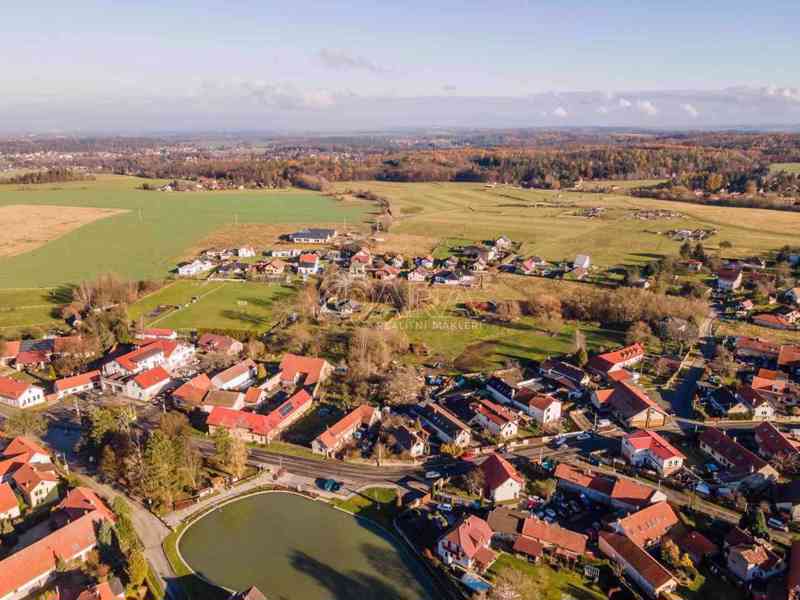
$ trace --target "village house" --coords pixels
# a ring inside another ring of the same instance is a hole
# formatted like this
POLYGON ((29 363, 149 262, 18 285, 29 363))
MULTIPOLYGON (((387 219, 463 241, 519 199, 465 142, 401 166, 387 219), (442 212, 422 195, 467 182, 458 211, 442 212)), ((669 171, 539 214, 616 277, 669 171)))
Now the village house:
POLYGON ((279 386, 290 388, 298 387, 307 389, 312 396, 316 396, 320 385, 326 381, 333 371, 333 366, 324 359, 315 357, 308 357, 287 353, 282 358, 276 374, 269 379, 265 386, 268 389, 274 389, 279 386))
POLYGON ((515 437, 518 431, 517 417, 513 412, 504 407, 485 399, 482 399, 474 404, 475 411, 475 415, 469 424, 476 424, 493 435, 505 440, 515 437))
POLYGON ((582 369, 561 360, 552 360, 550 359, 543 362, 540 367, 540 371, 543 376, 559 384, 572 391, 579 390, 589 384, 590 378, 588 374, 582 369))
POLYGON ((423 430, 413 430, 403 425, 394 430, 397 447, 395 449, 401 453, 406 453, 412 458, 417 458, 428 453, 428 442, 429 434, 423 430))
POLYGON ((251 258, 256 256, 256 252, 252 246, 242 246, 237 249, 236 253, 238 257, 243 258, 251 258))
POLYGON ((87 487, 80 486, 69 490, 60 503, 53 509, 52 514, 53 521, 60 527, 80 518, 85 515, 97 511, 103 513, 110 520, 114 519, 113 513, 105 504, 93 490, 87 487))
POLYGON ((42 465, 47 468, 53 468, 50 466, 51 460, 49 453, 39 445, 27 438, 19 436, 13 439, 0 454, 0 483, 9 482, 16 471, 26 464, 33 465, 42 465))
POLYGON ((777 360, 777 364, 778 368, 788 373, 800 375, 800 345, 782 345, 779 350, 777 360))
MULTIPOLYGON (((767 389, 757 389, 752 386, 743 385, 737 388, 735 395, 737 400, 739 400, 753 419, 772 419, 775 415, 775 408, 770 399, 770 393, 771 383, 767 389)), ((757 386, 760 382, 755 381, 757 386)))
POLYGON ((678 582, 667 569, 645 550, 628 537, 622 534, 606 531, 600 531, 598 540, 600 551, 611 560, 619 565, 627 576, 632 580, 651 598, 655 599, 673 591, 677 588, 678 582))
POLYGON ((245 394, 239 391, 225 390, 220 390, 212 388, 203 396, 200 407, 203 412, 210 414, 217 407, 225 408, 238 411, 245 407, 245 394))
POLYGON ((266 391, 260 387, 252 386, 245 391, 244 396, 244 402, 247 407, 254 409, 259 407, 263 403, 267 396, 266 391))
POLYGON ((767 340, 743 336, 738 336, 735 340, 735 356, 738 358, 754 358, 764 360, 772 360, 777 359, 780 351, 780 346, 767 340))
POLYGON ((34 508, 52 499, 52 494, 58 490, 59 478, 52 463, 25 463, 15 471, 11 477, 12 486, 21 494, 28 506, 34 508))
POLYGON ((492 531, 485 521, 475 516, 468 516, 438 540, 437 547, 437 554, 445 565, 449 566, 456 565, 468 571, 474 570, 482 572, 489 568, 496 559, 496 555, 491 549, 492 531))
POLYGON ((220 407, 215 407, 207 419, 207 425, 212 435, 218 428, 224 428, 248 441, 263 444, 268 444, 272 441, 284 430, 304 415, 312 407, 313 399, 305 390, 301 390, 266 415, 263 415, 220 407))
POLYGON ((785 563, 775 552, 758 542, 739 544, 729 547, 727 552, 726 563, 728 570, 741 581, 748 582, 770 578, 784 571, 786 567, 785 563))
POLYGON ((230 356, 235 356, 240 354, 244 348, 242 342, 228 336, 209 333, 205 333, 200 336, 197 344, 200 349, 206 352, 212 352, 224 354, 230 356))
POLYGON ((319 255, 308 253, 301 255, 298 259, 298 261, 296 269, 298 274, 305 276, 314 275, 318 273, 320 269, 319 255))
POLYGON ((144 340, 177 340, 177 333, 174 329, 164 328, 154 328, 145 328, 136 334, 136 338, 144 340))
POLYGON ((194 356, 195 350, 193 346, 174 340, 158 340, 156 341, 148 342, 134 350, 116 358, 107 361, 102 367, 102 373, 104 377, 131 376, 156 367, 162 367, 169 372, 187 364, 194 356))
POLYGON ((442 442, 455 444, 460 447, 465 447, 469 445, 471 441, 471 431, 469 427, 448 410, 433 403, 429 403, 423 406, 415 406, 414 410, 424 423, 428 425, 442 442))
POLYGON ((722 291, 734 291, 740 288, 742 284, 743 278, 742 270, 738 268, 721 268, 716 273, 716 288, 722 291))
POLYGON ((591 260, 589 255, 577 255, 572 265, 573 269, 579 269, 588 270, 591 266, 591 260))
POLYGON ((44 390, 39 386, 5 377, 0 377, 0 402, 16 408, 27 408, 41 404, 45 402, 45 397, 44 390))
POLYGON ((426 282, 431 276, 430 271, 422 267, 417 267, 407 273, 406 277, 409 282, 419 282, 417 283, 426 282))
POLYGON ((609 411, 628 428, 638 428, 645 429, 663 426, 667 421, 667 416, 664 410, 647 395, 645 391, 638 387, 623 381, 618 383, 611 389, 594 390, 591 397, 593 405, 600 410, 605 410, 609 411))
POLYGON ((539 393, 529 389, 525 389, 512 400, 512 405, 520 409, 531 417, 541 426, 548 426, 554 424, 558 424, 561 418, 562 410, 562 402, 554 396, 550 394, 539 393))
POLYGON ((771 460, 774 457, 782 455, 788 457, 800 455, 800 441, 793 440, 779 430, 771 422, 763 422, 754 429, 754 436, 761 456, 767 460, 771 460))
POLYGON ((685 458, 683 454, 668 442, 659 433, 649 430, 637 430, 625 436, 621 443, 621 452, 624 458, 631 464, 638 467, 644 466, 653 469, 662 477, 668 477, 682 468, 685 458))
POLYGON ((497 453, 493 453, 478 467, 482 470, 485 482, 484 497, 494 502, 504 502, 517 499, 524 485, 524 479, 512 464, 497 453))
POLYGON ((157 395, 166 387, 171 383, 171 378, 168 372, 162 367, 156 367, 137 374, 126 383, 125 393, 128 397, 144 401, 149 401, 157 395))
POLYGON ((302 230, 288 234, 287 237, 293 243, 320 244, 330 243, 337 235, 337 231, 334 229, 316 228, 307 228, 302 230))
POLYGON ((587 368, 591 371, 606 378, 611 381, 620 381, 634 378, 634 374, 626 369, 641 362, 645 357, 645 348, 638 342, 631 345, 609 352, 593 356, 589 361, 587 368))
POLYGON ((212 385, 217 389, 222 390, 240 390, 251 385, 256 380, 257 372, 257 366, 255 362, 250 359, 246 359, 213 376, 211 380, 212 385))
POLYGON ((729 474, 745 481, 759 482, 778 478, 778 472, 764 460, 715 427, 707 427, 698 439, 700 449, 714 460, 727 469, 729 474))
POLYGON ((535 540, 545 549, 549 550, 557 555, 572 559, 577 558, 586 554, 587 536, 562 527, 557 524, 544 521, 537 518, 526 518, 523 522, 520 538, 525 538, 535 540))
POLYGON ((198 407, 202 405, 202 401, 208 391, 213 387, 211 381, 205 373, 201 373, 190 380, 184 383, 172 392, 171 397, 176 407, 186 409, 198 407))
POLYGON ((0 483, 0 522, 9 519, 16 519, 21 515, 18 499, 9 483, 0 483))
POLYGON ((778 483, 773 488, 773 499, 778 510, 788 516, 790 520, 796 523, 800 521, 800 478, 795 478, 785 483, 778 483))
POLYGON ((561 463, 556 467, 555 474, 559 487, 584 495, 594 501, 619 509, 631 511, 641 509, 651 504, 667 500, 664 493, 631 479, 606 475, 588 470, 581 470, 565 463, 561 463))
POLYGON ((377 409, 368 405, 361 405, 349 413, 336 423, 328 427, 311 442, 312 452, 329 457, 332 456, 353 439, 355 432, 363 426, 370 427, 380 419, 380 415, 377 409))
POLYGON ((644 548, 659 544, 662 538, 674 527, 680 522, 676 513, 667 502, 657 502, 612 523, 611 528, 618 533, 628 536, 636 544, 644 548))
POLYGON ((108 520, 107 514, 101 511, 93 511, 60 528, 41 539, 0 561, 0 600, 21 600, 45 585, 56 575, 60 564, 85 561, 98 542, 96 536, 100 523, 108 520))
POLYGON ((196 259, 194 261, 177 266, 177 274, 182 277, 193 277, 210 271, 215 268, 215 263, 209 260, 196 259))

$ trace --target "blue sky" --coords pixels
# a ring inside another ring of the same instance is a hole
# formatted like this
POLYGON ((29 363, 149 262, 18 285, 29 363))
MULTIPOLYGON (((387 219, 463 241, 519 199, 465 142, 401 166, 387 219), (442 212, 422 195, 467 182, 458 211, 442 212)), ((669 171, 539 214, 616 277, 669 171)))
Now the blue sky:
POLYGON ((800 76, 800 3, 781 0, 761 2, 680 0, 520 2, 515 1, 409 2, 302 2, 175 0, 170 2, 79 0, 72 2, 42 0, 3 7, 4 34, 0 37, 0 130, 112 130, 129 131, 243 128, 280 130, 381 128, 416 126, 624 125, 657 127, 800 123, 800 76))

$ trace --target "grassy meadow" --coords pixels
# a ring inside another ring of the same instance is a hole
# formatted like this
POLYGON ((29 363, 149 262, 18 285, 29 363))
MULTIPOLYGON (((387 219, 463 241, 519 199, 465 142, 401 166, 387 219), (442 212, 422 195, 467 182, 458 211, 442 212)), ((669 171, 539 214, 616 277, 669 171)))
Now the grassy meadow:
POLYGON ((800 173, 800 162, 793 163, 774 163, 770 165, 770 171, 774 173, 774 172, 785 171, 791 173, 800 173))
MULTIPOLYGON (((182 193, 150 192, 137 189, 144 180, 118 176, 99 176, 96 181, 20 186, 7 185, 0 188, 0 207, 11 205, 49 205, 125 209, 126 213, 94 221, 28 252, 0 260, 0 288, 43 287, 78 282, 108 271, 129 279, 162 278, 195 245, 218 229, 237 224, 267 223, 294 226, 341 223, 344 218, 351 222, 362 221, 367 204, 363 203, 340 203, 314 192, 292 190, 270 191, 237 191, 182 193)), ((265 247, 275 242, 273 238, 262 240, 265 247)))
POLYGON ((672 229, 716 228, 720 232, 705 243, 712 250, 723 240, 734 244, 723 254, 745 256, 777 249, 792 240, 800 229, 800 214, 757 209, 718 207, 630 197, 625 195, 520 189, 512 186, 487 187, 482 184, 359 182, 340 185, 340 189, 367 189, 391 199, 395 220, 390 233, 385 236, 385 248, 442 253, 442 240, 484 240, 504 234, 523 243, 522 252, 529 255, 539 255, 551 261, 574 258, 578 254, 590 254, 595 265, 604 266, 643 264, 661 255, 677 255, 681 244, 662 233, 672 229), (681 213, 682 218, 651 220, 639 220, 630 216, 636 209, 661 209, 681 213), (598 218, 588 218, 575 214, 588 207, 606 207, 605 212, 598 218))
POLYGON ((141 299, 130 307, 128 313, 132 320, 142 319, 145 325, 171 328, 179 330, 188 330, 200 328, 231 329, 254 331, 264 331, 274 323, 279 310, 283 307, 291 304, 295 293, 293 289, 279 284, 197 281, 176 281, 156 292, 141 299), (177 309, 167 310, 156 314, 158 306, 183 306, 177 309), (197 298, 196 302, 191 302, 192 298, 197 298))

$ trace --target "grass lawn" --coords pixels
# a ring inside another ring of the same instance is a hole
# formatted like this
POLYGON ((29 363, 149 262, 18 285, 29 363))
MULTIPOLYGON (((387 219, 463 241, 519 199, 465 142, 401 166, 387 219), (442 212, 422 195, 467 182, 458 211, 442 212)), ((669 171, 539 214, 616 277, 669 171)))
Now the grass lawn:
POLYGON ((710 598, 723 598, 726 600, 743 600, 747 597, 747 593, 740 587, 731 585, 716 577, 710 576, 706 576, 701 574, 688 586, 682 586, 678 588, 677 592, 680 597, 689 600, 706 600, 710 598))
MULTIPOLYGON (((580 193, 521 189, 510 186, 487 188, 483 184, 460 183, 417 183, 359 182, 357 188, 370 190, 390 199, 396 217, 390 234, 381 249, 391 250, 392 237, 412 236, 419 240, 436 240, 433 245, 449 238, 472 240, 490 239, 503 234, 523 244, 521 252, 528 255, 536 254, 550 260, 573 259, 578 254, 590 254, 593 263, 602 267, 648 263, 654 256, 677 255, 681 244, 657 233, 673 229, 715 228, 720 232, 704 244, 711 250, 722 240, 734 241, 734 247, 725 251, 726 255, 748 256, 779 248, 792 239, 800 228, 800 214, 758 209, 718 207, 630 197, 618 194, 580 193), (683 218, 664 220, 642 220, 631 218, 629 213, 638 209, 663 209, 681 213, 683 218), (604 207, 608 209, 602 217, 590 219, 574 214, 588 207, 604 207), (412 207, 423 208, 414 212, 407 210, 412 207)), ((341 191, 354 187, 352 183, 341 183, 336 186, 341 191)), ((624 187, 636 182, 615 182, 624 187)))
MULTIPOLYGON (((411 314, 393 322, 395 326, 404 331, 412 342, 423 343, 428 347, 432 355, 452 360, 457 368, 464 371, 480 370, 501 367, 509 358, 522 361, 541 360, 551 355, 567 353, 572 351, 576 323, 567 323, 557 335, 552 336, 538 329, 534 319, 525 316, 515 323, 503 324, 486 323, 459 316, 451 310, 443 310, 436 314, 425 311, 411 314)), ((602 347, 612 347, 621 343, 623 338, 622 332, 604 329, 592 324, 579 324, 581 331, 585 334, 589 352, 602 347)))
POLYGON ((347 500, 336 501, 332 504, 338 508, 355 515, 367 518, 381 525, 391 531, 393 521, 399 510, 396 503, 397 493, 393 488, 376 488, 367 489, 361 492, 357 492, 355 496, 347 500))
POLYGON ((322 456, 315 453, 308 447, 302 446, 295 444, 279 441, 274 441, 265 446, 259 445, 253 447, 277 454, 283 454, 289 456, 295 456, 303 458, 309 458, 315 460, 322 461, 327 460, 322 456))
MULTIPOLYGON (((168 193, 137 190, 145 180, 132 177, 101 175, 94 181, 24 186, 3 186, 0 190, 0 207, 11 205, 51 205, 123 209, 127 212, 92 222, 21 255, 5 258, 0 263, 0 288, 23 287, 40 287, 79 282, 102 273, 112 272, 123 278, 142 279, 163 277, 190 248, 220 228, 258 223, 285 224, 288 229, 301 225, 339 224, 345 219, 351 223, 361 221, 369 205, 365 202, 343 203, 314 192, 293 190, 168 193)), ((275 238, 262 240, 265 246, 273 245, 275 238)))
POLYGON ((46 328, 64 323, 57 315, 59 307, 69 301, 69 290, 58 288, 32 288, 30 289, 14 289, 0 290, 0 332, 8 337, 13 337, 15 330, 35 326, 46 328))
POLYGON ((143 317, 146 325, 185 330, 203 328, 234 329, 260 331, 268 329, 274 322, 277 308, 290 303, 294 295, 294 289, 278 284, 235 282, 177 281, 131 305, 128 316, 134 320, 143 317), (190 305, 156 315, 152 312, 160 305, 182 305, 186 302, 190 305), (198 297, 197 302, 190 303, 192 297, 198 297))
POLYGON ((505 553, 500 553, 498 559, 489 569, 488 578, 492 580, 508 570, 517 571, 524 575, 531 588, 529 592, 521 597, 520 600, 563 600, 567 598, 578 600, 601 600, 606 596, 596 587, 584 582, 583 577, 574 571, 564 568, 557 570, 545 564, 533 564, 505 553))

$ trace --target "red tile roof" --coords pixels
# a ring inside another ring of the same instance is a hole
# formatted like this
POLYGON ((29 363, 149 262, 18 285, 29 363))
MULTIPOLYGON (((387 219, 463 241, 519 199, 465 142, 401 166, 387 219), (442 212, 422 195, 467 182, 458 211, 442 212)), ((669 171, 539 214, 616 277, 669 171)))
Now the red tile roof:
POLYGON ((84 516, 55 531, 49 535, 13 554, 0 562, 0 597, 4 597, 35 579, 55 570, 59 559, 66 561, 97 545, 96 530, 97 524, 106 519, 102 513, 95 511, 84 516))
POLYGON ((594 472, 588 470, 584 471, 565 463, 560 463, 555 469, 555 477, 584 488, 589 489, 626 504, 643 507, 649 504, 655 492, 653 488, 625 478, 618 478, 594 472))
POLYGON ((222 427, 228 429, 245 429, 255 434, 262 435, 268 434, 271 429, 268 416, 242 411, 220 406, 215 406, 208 417, 207 422, 208 426, 222 427))
POLYGON ((524 554, 535 559, 543 555, 543 547, 537 540, 520 534, 517 538, 513 546, 513 550, 518 553, 524 554))
POLYGON ((784 345, 780 347, 778 358, 778 365, 781 367, 800 367, 800 345, 784 345))
POLYGON ((255 362, 248 358, 217 374, 212 380, 216 385, 223 385, 256 368, 255 362))
POLYGON ((17 355, 15 360, 16 364, 23 366, 28 365, 36 365, 49 362, 49 357, 47 353, 37 350, 32 350, 30 351, 25 351, 21 352, 17 355))
POLYGON ((313 385, 320 381, 323 375, 327 361, 321 358, 300 356, 288 353, 283 356, 279 366, 282 381, 291 384, 296 383, 301 374, 305 376, 304 385, 313 385))
POLYGON ((145 390, 169 380, 170 376, 165 369, 159 366, 143 372, 135 376, 134 380, 141 390, 145 390))
POLYGON ((587 536, 572 531, 536 518, 529 518, 524 521, 521 535, 536 539, 546 545, 553 545, 563 550, 579 555, 584 554, 586 550, 587 536))
POLYGON ((631 345, 613 351, 597 355, 591 358, 589 363, 589 367, 602 372, 607 372, 618 365, 631 360, 644 358, 645 350, 641 343, 637 342, 631 345))
POLYGON ((163 340, 159 340, 147 344, 139 348, 117 358, 116 363, 126 370, 131 372, 138 370, 138 363, 150 357, 160 353, 167 357, 174 349, 177 343, 163 340))
POLYGON ((255 387, 251 387, 245 391, 245 403, 250 404, 259 404, 263 396, 264 392, 261 388, 255 387))
POLYGON ((70 490, 62 501, 57 505, 55 510, 63 510, 68 512, 72 520, 91 512, 97 511, 103 514, 107 519, 114 520, 114 515, 92 489, 85 487, 78 487, 70 490))
POLYGON ((4 345, 5 347, 3 351, 0 355, 0 358, 5 359, 11 359, 16 357, 19 353, 21 345, 21 341, 16 340, 14 341, 6 341, 4 345))
POLYGON ((215 351, 226 352, 230 350, 238 341, 228 336, 208 333, 204 333, 198 340, 198 345, 202 348, 215 351))
POLYGON ((708 427, 699 437, 699 441, 711 448, 714 452, 723 457, 732 465, 734 470, 740 473, 748 473, 758 471, 767 466, 767 462, 762 459, 728 436, 720 430, 713 427, 708 427))
POLYGON ((28 438, 21 436, 16 436, 3 451, 2 455, 5 456, 14 456, 13 455, 26 453, 43 454, 49 456, 49 452, 39 444, 28 438))
POLYGON ((181 401, 192 404, 200 405, 206 393, 212 386, 211 380, 203 373, 184 383, 171 394, 181 401))
POLYGON ((679 537, 674 541, 682 551, 690 554, 694 559, 699 560, 707 556, 714 556, 719 552, 719 548, 705 536, 701 533, 693 530, 684 535, 679 537))
POLYGON ((146 328, 141 332, 141 337, 166 338, 173 338, 176 334, 175 330, 167 328, 146 328))
POLYGON ((761 453, 769 457, 781 454, 786 454, 791 455, 800 453, 800 444, 791 440, 780 431, 771 423, 767 422, 763 422, 754 429, 755 438, 761 453))
POLYGON ((492 453, 480 466, 485 478, 486 489, 491 492, 498 488, 511 478, 521 485, 525 482, 523 478, 511 463, 497 453, 492 453))
POLYGON ((376 409, 368 405, 361 405, 352 411, 333 425, 327 428, 315 439, 329 449, 335 448, 338 444, 341 437, 346 433, 353 430, 357 423, 370 423, 374 418, 376 409))
POLYGON ((772 356, 777 356, 781 348, 775 343, 759 338, 754 338, 743 336, 736 337, 736 350, 739 351, 743 350, 752 351, 762 354, 772 356))
POLYGON ((0 514, 8 512, 18 506, 18 500, 11 487, 8 483, 2 483, 0 486, 0 514))
POLYGON ((57 391, 63 391, 86 385, 90 383, 95 383, 99 381, 100 377, 100 371, 95 370, 85 373, 60 379, 54 383, 54 389, 57 391))
POLYGON ((641 546, 646 546, 661 539, 671 528, 678 524, 678 517, 667 502, 659 502, 650 505, 616 522, 617 526, 637 544, 641 546))
POLYGON ((650 430, 637 430, 627 435, 625 439, 632 446, 637 450, 648 450, 654 455, 663 460, 674 458, 678 458, 685 459, 685 456, 658 433, 650 430))
POLYGON ((25 464, 16 470, 12 476, 16 486, 27 493, 31 493, 37 486, 44 482, 58 482, 59 479, 51 464, 25 464))
POLYGON ((609 398, 608 401, 615 411, 621 414, 623 418, 630 418, 638 414, 647 409, 653 409, 660 413, 664 414, 664 410, 654 401, 641 388, 625 382, 620 382, 615 385, 613 392, 609 398))
POLYGON ((31 384, 4 377, 0 377, 0 396, 16 400, 26 392, 31 385, 31 384))
POLYGON ((491 529, 485 521, 475 516, 469 516, 444 536, 447 541, 456 546, 470 559, 474 559, 481 548, 489 547, 493 533, 491 529))
POLYGON ((673 579, 669 571, 641 547, 626 536, 607 531, 600 531, 599 538, 608 545, 620 556, 646 581, 656 590, 673 579))

